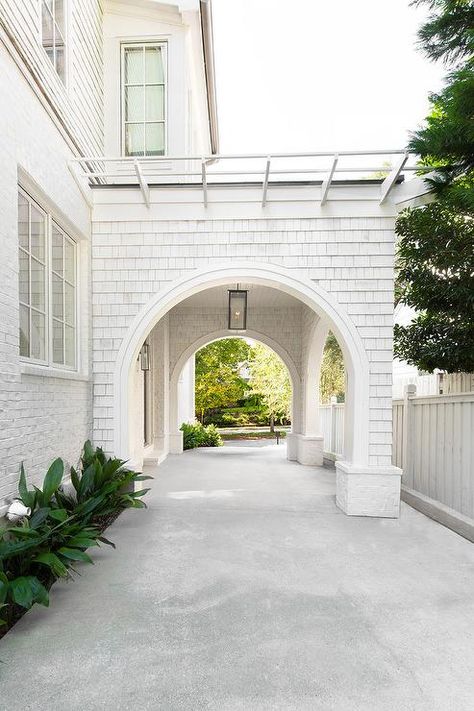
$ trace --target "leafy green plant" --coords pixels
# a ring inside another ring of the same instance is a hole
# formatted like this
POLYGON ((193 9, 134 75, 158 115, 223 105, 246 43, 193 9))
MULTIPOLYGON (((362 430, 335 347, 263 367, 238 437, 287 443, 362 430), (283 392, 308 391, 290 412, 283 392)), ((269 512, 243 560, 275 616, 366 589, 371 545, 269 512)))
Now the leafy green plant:
POLYGON ((63 486, 64 462, 57 458, 49 468, 44 478, 42 487, 28 488, 24 469, 21 465, 19 484, 19 499, 32 513, 0 531, 0 625, 9 627, 19 615, 18 609, 28 609, 35 603, 49 606, 48 588, 56 579, 70 577, 77 563, 94 563, 86 549, 103 543, 116 547, 101 533, 108 521, 107 517, 114 516, 127 507, 141 508, 146 506, 141 499, 149 489, 134 491, 135 482, 150 478, 127 469, 123 460, 107 457, 101 448, 95 448, 89 441, 85 443, 79 471, 71 467, 71 480, 75 495, 66 493, 63 486))
MULTIPOLYGON (((108 457, 100 447, 94 448, 89 440, 84 446, 81 462, 81 472, 76 471, 72 466, 70 471, 72 484, 75 490, 77 505, 85 504, 84 509, 93 507, 90 513, 104 515, 126 507, 143 508, 147 505, 140 499, 150 490, 148 489, 134 490, 134 483, 152 478, 152 477, 136 473, 125 467, 126 461, 113 457, 108 457)), ((60 492, 59 497, 65 506, 71 505, 71 499, 64 499, 60 492)))
POLYGON ((184 451, 198 447, 213 447, 222 446, 223 442, 221 437, 217 429, 214 425, 203 426, 200 422, 194 423, 183 423, 180 428, 183 433, 183 445, 184 451))

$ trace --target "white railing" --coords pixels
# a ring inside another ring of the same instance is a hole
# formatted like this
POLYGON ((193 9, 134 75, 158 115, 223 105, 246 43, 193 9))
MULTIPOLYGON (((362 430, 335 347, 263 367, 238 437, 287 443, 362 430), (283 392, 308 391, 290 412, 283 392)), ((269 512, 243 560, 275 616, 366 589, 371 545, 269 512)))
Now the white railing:
POLYGON ((83 181, 90 186, 130 185, 139 186, 148 206, 150 186, 189 184, 196 184, 202 187, 204 204, 208 205, 208 186, 225 183, 256 183, 262 187, 262 207, 266 204, 269 183, 306 182, 318 181, 321 185, 320 201, 323 205, 329 198, 331 184, 338 181, 379 179, 380 183, 380 202, 384 202, 400 176, 419 171, 430 172, 429 168, 417 165, 417 158, 404 149, 390 150, 254 154, 227 155, 118 157, 90 156, 72 159, 70 163, 71 172, 83 190, 83 181))
POLYGON ((327 457, 335 459, 341 457, 343 452, 344 432, 344 403, 337 403, 336 398, 331 398, 331 404, 320 405, 320 421, 323 437, 324 435, 324 453, 327 457))

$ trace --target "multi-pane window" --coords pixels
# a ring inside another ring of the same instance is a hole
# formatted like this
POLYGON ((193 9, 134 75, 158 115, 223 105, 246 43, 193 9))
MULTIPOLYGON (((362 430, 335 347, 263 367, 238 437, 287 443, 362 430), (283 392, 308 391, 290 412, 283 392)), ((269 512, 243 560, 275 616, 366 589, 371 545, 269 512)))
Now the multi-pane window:
POLYGON ((44 211, 23 191, 19 191, 18 200, 20 330, 20 356, 45 364, 60 365, 72 368, 76 368, 76 244, 52 219, 50 215, 44 211))
POLYGON ((20 310, 20 355, 40 361, 46 360, 46 310, 47 306, 46 251, 46 215, 32 202, 20 193, 18 200, 19 258, 19 288, 20 310))
POLYGON ((61 79, 65 84, 66 74, 65 46, 66 28, 66 19, 65 4, 66 0, 41 0, 42 41, 43 47, 61 79))
POLYGON ((52 345, 53 363, 58 364, 63 364, 73 367, 75 363, 75 245, 72 241, 56 224, 52 222, 52 258, 51 267, 52 289, 52 345))
POLYGON ((166 128, 165 108, 166 104, 166 61, 164 44, 122 45, 122 70, 123 134, 124 154, 128 156, 160 156, 165 154, 166 128))

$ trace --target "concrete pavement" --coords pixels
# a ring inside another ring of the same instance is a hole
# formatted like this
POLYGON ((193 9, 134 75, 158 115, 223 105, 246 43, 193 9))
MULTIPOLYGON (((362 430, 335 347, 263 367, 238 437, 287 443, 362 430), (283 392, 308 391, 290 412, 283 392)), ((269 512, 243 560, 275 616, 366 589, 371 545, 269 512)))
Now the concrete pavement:
POLYGON ((255 446, 228 446, 213 450, 199 450, 169 458, 156 472, 146 511, 126 511, 106 534, 117 544, 117 551, 105 548, 92 553, 97 565, 85 567, 76 583, 57 583, 52 590, 50 609, 35 607, 0 643, 0 710, 79 711, 145 709, 235 711, 469 711, 474 705, 474 546, 404 504, 400 520, 346 517, 334 506, 335 476, 330 470, 305 467, 284 460, 285 446, 259 443, 255 446))

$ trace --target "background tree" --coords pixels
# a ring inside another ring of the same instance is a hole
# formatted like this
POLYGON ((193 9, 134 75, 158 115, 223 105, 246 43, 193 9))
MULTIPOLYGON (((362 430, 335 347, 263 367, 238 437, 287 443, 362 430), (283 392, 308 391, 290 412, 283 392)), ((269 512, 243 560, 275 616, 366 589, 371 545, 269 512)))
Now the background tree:
POLYGON ((404 211, 397 220, 396 231, 400 238, 398 253, 399 274, 396 287, 396 299, 413 307, 419 314, 410 325, 395 327, 395 355, 422 369, 430 372, 437 368, 450 372, 474 370, 474 235, 473 231, 474 199, 474 4, 465 0, 415 0, 414 5, 428 5, 432 13, 419 32, 420 46, 431 59, 444 61, 451 68, 444 90, 430 97, 432 109, 425 126, 412 135, 409 147, 421 156, 422 164, 434 168, 427 180, 436 194, 436 202, 419 208, 404 211))
POLYGON ((324 347, 320 378, 320 400, 323 404, 329 402, 332 396, 336 396, 339 402, 344 402, 345 392, 345 373, 343 355, 337 340, 331 331, 328 336, 324 347))
POLYGON ((274 432, 274 423, 280 419, 290 419, 291 413, 291 384, 288 370, 278 355, 265 345, 258 343, 251 348, 248 366, 250 375, 249 386, 252 393, 260 395, 263 403, 268 411, 270 430, 274 432))
POLYGON ((198 351, 195 358, 195 404, 196 412, 202 422, 206 411, 212 408, 218 408, 236 402, 244 396, 247 389, 247 384, 240 375, 241 364, 246 362, 249 355, 250 347, 245 340, 234 338, 220 340, 209 344, 198 351))

